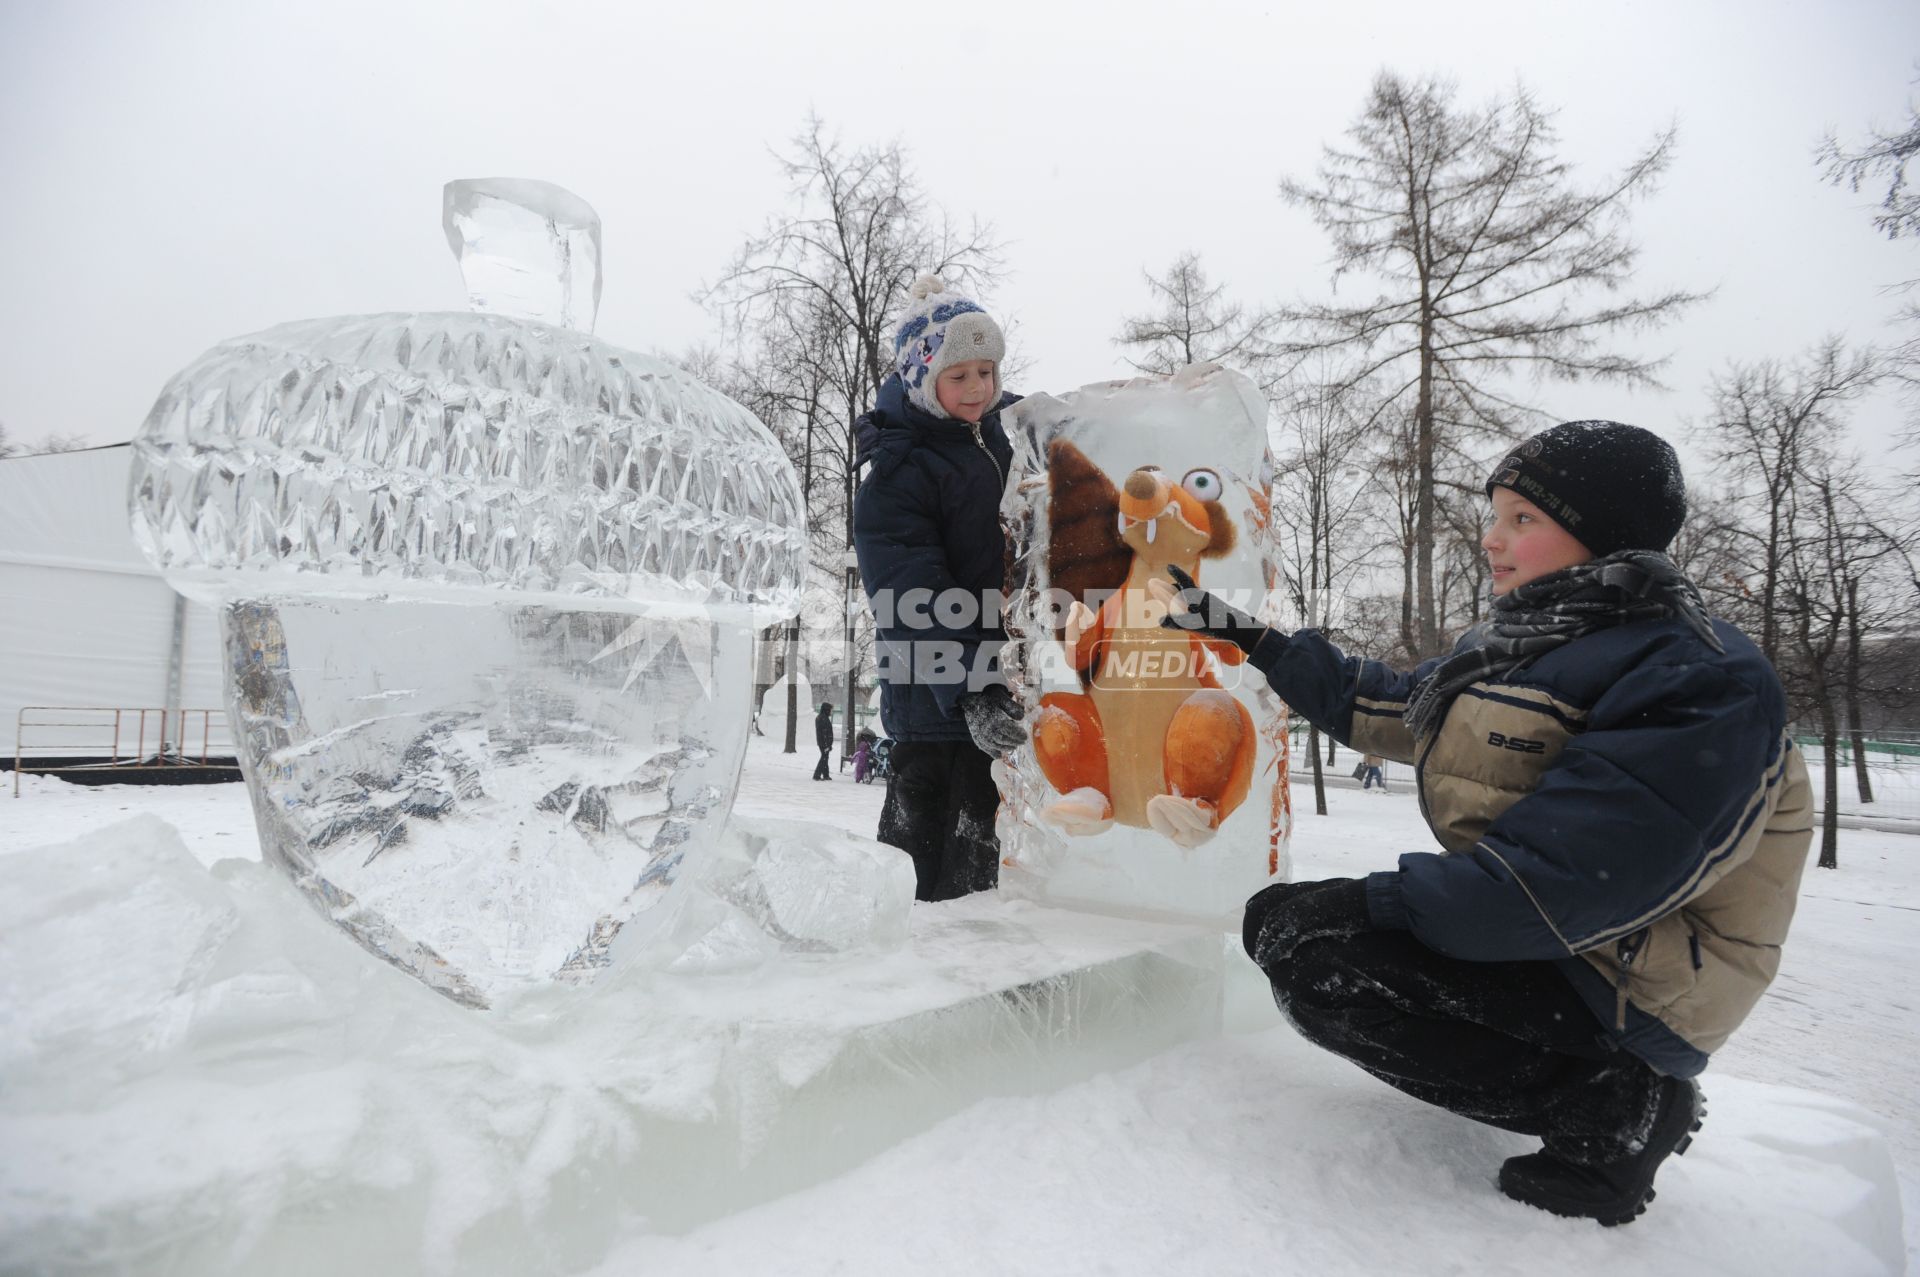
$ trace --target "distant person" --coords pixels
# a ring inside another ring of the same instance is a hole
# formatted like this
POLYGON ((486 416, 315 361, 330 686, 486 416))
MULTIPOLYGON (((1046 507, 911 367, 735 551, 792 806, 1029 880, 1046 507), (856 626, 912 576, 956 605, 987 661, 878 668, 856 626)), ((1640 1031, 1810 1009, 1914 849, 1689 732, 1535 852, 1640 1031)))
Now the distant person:
POLYGON ((1000 798, 991 771, 993 761, 1027 741, 1022 712, 998 671, 998 649, 1005 639, 995 602, 1004 587, 1004 541, 998 512, 1013 456, 999 413, 1019 397, 1004 392, 999 371, 1006 350, 1003 331, 977 303, 949 289, 937 276, 921 276, 892 327, 893 366, 872 409, 855 424, 860 462, 871 465, 855 496, 854 537, 862 583, 875 611, 881 668, 882 720, 893 742, 888 789, 876 837, 911 855, 919 901, 943 900, 995 887, 1000 858, 993 824, 1000 798))
POLYGON ((1383 772, 1383 758, 1374 754, 1365 754, 1362 760, 1363 777, 1362 782, 1363 791, 1377 785, 1382 793, 1386 790, 1383 772))
POLYGON ((870 777, 871 761, 871 750, 873 739, 870 735, 863 733, 858 739, 858 744, 853 757, 854 783, 867 783, 870 777))
POLYGON ((1687 1146, 1705 1111, 1695 1078, 1758 1001, 1777 969, 1812 835, 1807 771, 1788 734, 1783 690, 1770 664, 1738 629, 1707 617, 1697 589, 1665 553, 1686 515, 1679 459, 1662 439, 1634 426, 1594 421, 1558 425, 1523 442, 1487 478, 1493 520, 1481 543, 1492 571, 1492 618, 1410 673, 1344 655, 1315 631, 1272 632, 1183 580, 1171 623, 1237 642, 1288 704, 1343 743, 1414 765, 1424 815, 1445 852, 1414 852, 1369 877, 1274 885, 1253 897, 1245 910, 1244 946, 1270 978, 1278 1003, 1302 1034, 1413 1096, 1490 1125, 1543 1138, 1542 1150, 1506 1160, 1497 1183, 1509 1197, 1560 1214, 1625 1224, 1644 1210, 1660 1163, 1687 1146))
POLYGON ((820 753, 818 762, 812 777, 814 781, 826 781, 831 779, 829 756, 835 742, 834 724, 832 720, 833 708, 831 703, 822 703, 816 718, 816 740, 820 753))

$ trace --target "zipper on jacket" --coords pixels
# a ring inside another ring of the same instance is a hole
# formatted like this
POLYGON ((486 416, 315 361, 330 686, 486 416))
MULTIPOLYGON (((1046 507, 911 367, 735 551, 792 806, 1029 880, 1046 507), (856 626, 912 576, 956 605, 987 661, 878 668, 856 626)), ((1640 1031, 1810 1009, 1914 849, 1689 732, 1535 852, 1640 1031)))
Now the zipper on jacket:
POLYGON ((1616 984, 1616 1013, 1615 1030, 1626 1029, 1626 1011, 1628 1004, 1628 989, 1630 969, 1650 935, 1650 927, 1646 927, 1619 941, 1616 952, 1619 964, 1619 969, 1616 984))
POLYGON ((973 441, 988 458, 1000 479, 1001 485, 1004 489, 1006 482, 1006 474, 998 461, 984 442, 982 428, 978 422, 968 423, 973 441))

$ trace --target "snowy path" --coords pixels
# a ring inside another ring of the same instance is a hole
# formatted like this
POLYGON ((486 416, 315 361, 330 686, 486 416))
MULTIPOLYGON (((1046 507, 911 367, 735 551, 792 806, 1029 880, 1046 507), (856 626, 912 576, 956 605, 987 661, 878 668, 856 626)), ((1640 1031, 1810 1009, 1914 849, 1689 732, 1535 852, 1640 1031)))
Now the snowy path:
POLYGON ((819 754, 804 739, 796 755, 781 754, 781 740, 763 737, 750 740, 748 760, 734 809, 745 815, 762 818, 801 818, 834 824, 870 837, 876 828, 885 792, 884 783, 855 784, 851 769, 839 770, 836 750, 834 779, 822 783, 810 779, 819 754))
MULTIPOLYGON (((1780 981, 1705 1078, 1713 1109, 1700 1143, 1663 1173, 1659 1203, 1632 1229, 1607 1231, 1554 1219, 1507 1203, 1490 1185, 1495 1166, 1526 1143, 1411 1102, 1302 1042, 1278 1021, 1251 966, 1236 964, 1227 1038, 1184 1045, 1141 1064, 1034 1098, 984 1100, 839 1177, 678 1236, 650 1235, 636 1218, 594 1273, 1084 1272, 1345 1273, 1456 1270, 1488 1274, 1686 1272, 1759 1274, 1896 1272, 1920 1259, 1920 1125, 1908 1094, 1920 1033, 1909 977, 1920 958, 1920 838, 1855 831, 1843 837, 1841 871, 1811 871, 1780 981), (1870 1187, 1896 1173, 1907 1205, 1904 1250, 1899 1225, 1870 1187), (1859 1124, 1877 1116, 1886 1144, 1859 1124)), ((30 777, 19 802, 0 796, 0 852, 71 840, 143 812, 168 820, 202 861, 258 854, 241 787, 88 790, 30 777)), ((1299 816, 1293 845, 1298 878, 1360 873, 1430 844, 1409 796, 1332 791, 1329 817, 1299 816)), ((870 833, 883 796, 880 787, 808 780, 814 755, 781 756, 772 741, 754 741, 738 807, 752 817, 821 820, 870 833)))

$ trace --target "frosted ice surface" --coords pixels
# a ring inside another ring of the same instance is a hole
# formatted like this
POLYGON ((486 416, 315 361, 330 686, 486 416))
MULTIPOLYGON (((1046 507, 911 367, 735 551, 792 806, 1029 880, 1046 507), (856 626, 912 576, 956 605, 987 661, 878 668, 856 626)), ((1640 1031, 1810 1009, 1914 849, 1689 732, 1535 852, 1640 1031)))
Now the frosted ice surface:
POLYGON ((617 608, 666 602, 749 611, 766 622, 792 613, 805 548, 798 480, 780 446, 748 410, 671 365, 567 330, 469 314, 390 314, 298 322, 221 343, 172 378, 137 435, 131 492, 136 540, 178 589, 208 599, 258 592, 461 599, 492 592, 559 605, 617 608))
MULTIPOLYGON (((751 714, 753 628, 792 613, 806 556, 803 506, 794 469, 767 429, 740 405, 664 362, 609 346, 576 330, 489 314, 395 314, 300 322, 219 344, 171 380, 136 438, 130 492, 135 539, 176 589, 211 604, 223 619, 229 712, 267 852, 340 928, 456 1000, 486 1006, 513 988, 591 977, 610 962, 614 936, 670 892, 684 863, 719 835, 735 793, 751 714)), ((544 184, 484 182, 448 187, 448 232, 471 280, 495 277, 511 254, 547 242, 561 304, 597 289, 598 232, 584 203, 544 184)))
POLYGON ((1173 376, 1094 385, 1060 396, 1032 395, 1013 410, 1014 476, 1003 505, 1015 555, 1006 625, 1016 642, 1005 662, 1027 704, 1034 738, 1003 772, 999 833, 1014 863, 1002 875, 1003 886, 1054 903, 1213 920, 1233 920, 1249 895, 1289 869, 1286 710, 1256 670, 1158 625, 1163 612, 1143 589, 1172 562, 1186 567, 1204 587, 1258 614, 1276 577, 1265 400, 1249 379, 1223 368, 1199 364, 1173 376), (1094 659, 1078 668, 1064 626, 1070 598, 1102 614, 1094 659))
MULTIPOLYGON (((982 897, 923 908, 907 949, 844 954, 829 969, 785 961, 743 973, 670 978, 627 964, 591 988, 537 989, 522 1016, 475 1016, 434 997, 339 938, 259 863, 229 860, 205 870, 166 823, 146 816, 68 843, 11 855, 0 918, 0 1249, 7 1272, 412 1272, 484 1275, 583 1271, 603 1258, 610 1238, 642 1216, 650 1229, 676 1231, 828 1178, 988 1095, 1041 1093, 1218 1030, 1223 951, 1218 933, 1056 913, 982 897)), ((797 871, 809 846, 838 874, 866 841, 818 826, 749 827, 797 871)), ((840 924, 808 910, 798 883, 767 880, 767 896, 786 925, 822 937, 840 924)))
POLYGON ((485 1004, 513 984, 589 976, 608 962, 608 944, 624 923, 653 906, 671 888, 686 855, 718 837, 737 782, 749 698, 750 630, 709 621, 698 645, 675 641, 643 667, 616 646, 634 627, 655 632, 667 623, 616 611, 399 600, 234 602, 223 610, 232 720, 245 749, 264 846, 353 936, 460 1000, 485 1004))
POLYGON ((650 929, 653 943, 674 970, 743 970, 775 956, 836 956, 865 949, 883 951, 904 945, 915 886, 911 860, 883 844, 800 822, 736 822, 724 840, 701 858, 686 880, 688 886, 663 911, 671 916, 650 929))
POLYGON ((526 178, 456 179, 443 189, 443 227, 466 281, 473 311, 529 319, 590 332, 594 329, 601 292, 601 224, 595 211, 581 198, 558 186, 526 178))

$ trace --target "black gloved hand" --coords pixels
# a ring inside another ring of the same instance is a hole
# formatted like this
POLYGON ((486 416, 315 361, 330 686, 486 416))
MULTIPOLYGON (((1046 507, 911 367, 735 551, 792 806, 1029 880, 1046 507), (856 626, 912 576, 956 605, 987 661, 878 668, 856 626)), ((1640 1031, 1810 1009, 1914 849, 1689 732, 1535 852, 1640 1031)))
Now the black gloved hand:
POLYGON ((996 757, 1009 753, 1028 742, 1028 733, 1023 721, 1023 710, 1004 684, 993 684, 979 691, 965 694, 957 701, 972 740, 983 752, 996 757))
POLYGON ((1249 956, 1260 966, 1288 959, 1301 942, 1332 936, 1347 936, 1373 929, 1369 914, 1365 879, 1337 878, 1325 880, 1275 884, 1264 889, 1248 900, 1243 927, 1243 944, 1249 956))
POLYGON ((1163 627, 1202 634, 1207 637, 1232 643, 1249 654, 1269 629, 1252 617, 1198 586, 1190 575, 1177 566, 1169 565, 1166 570, 1178 589, 1168 613, 1161 621, 1163 627))

